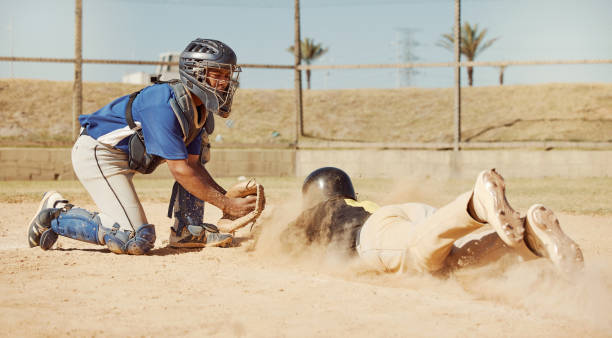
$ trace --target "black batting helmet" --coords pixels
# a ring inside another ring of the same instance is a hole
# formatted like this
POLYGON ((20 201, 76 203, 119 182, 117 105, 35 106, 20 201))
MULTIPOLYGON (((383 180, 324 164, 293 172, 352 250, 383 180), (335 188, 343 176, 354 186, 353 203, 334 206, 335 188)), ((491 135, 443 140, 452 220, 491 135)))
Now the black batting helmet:
POLYGON ((181 80, 189 90, 195 94, 204 104, 208 112, 212 112, 222 117, 228 117, 231 111, 233 96, 239 84, 238 79, 241 68, 236 65, 237 59, 235 52, 227 45, 217 40, 199 38, 190 42, 180 56, 179 65, 179 75, 181 80), (230 74, 227 78, 220 79, 216 77, 212 77, 210 72, 215 70, 230 74), (218 81, 222 81, 227 82, 227 86, 224 89, 210 84, 218 81))
POLYGON ((339 197, 348 198, 356 200, 356 196, 351 179, 343 170, 333 167, 323 167, 314 171, 307 176, 302 187, 302 193, 304 209, 309 208, 319 203, 335 197, 339 197))

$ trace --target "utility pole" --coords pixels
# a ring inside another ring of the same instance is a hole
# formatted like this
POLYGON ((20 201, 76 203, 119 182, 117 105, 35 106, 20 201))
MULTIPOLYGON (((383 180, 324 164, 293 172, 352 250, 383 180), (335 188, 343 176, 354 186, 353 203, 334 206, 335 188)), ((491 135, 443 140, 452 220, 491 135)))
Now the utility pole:
POLYGON ((296 129, 295 142, 297 147, 299 138, 303 135, 303 114, 302 91, 301 71, 299 67, 301 63, 301 48, 300 25, 300 5, 299 0, 295 0, 294 5, 295 9, 294 24, 294 83, 296 99, 296 129))
MULTIPOLYGON (((396 56, 398 64, 409 63, 413 63, 419 58, 415 55, 414 50, 419 44, 413 37, 413 35, 416 30, 411 28, 397 27, 399 28, 394 28, 395 32, 395 41, 391 43, 396 47, 396 56)), ((398 67, 396 70, 396 87, 399 88, 411 84, 411 80, 414 75, 418 73, 414 68, 402 68, 398 67)))
POLYGON ((455 81, 454 124, 455 131, 454 136, 454 151, 458 151, 461 140, 461 99, 460 76, 460 62, 461 58, 460 47, 461 42, 460 39, 461 35, 460 30, 461 30, 460 17, 460 0, 455 0, 455 11, 454 34, 454 50, 455 62, 454 73, 455 81))
POLYGON ((82 114, 82 0, 76 0, 75 9, 75 57, 74 72, 73 95, 73 114, 72 118, 73 140, 77 138, 79 133, 80 127, 77 121, 78 116, 82 114))

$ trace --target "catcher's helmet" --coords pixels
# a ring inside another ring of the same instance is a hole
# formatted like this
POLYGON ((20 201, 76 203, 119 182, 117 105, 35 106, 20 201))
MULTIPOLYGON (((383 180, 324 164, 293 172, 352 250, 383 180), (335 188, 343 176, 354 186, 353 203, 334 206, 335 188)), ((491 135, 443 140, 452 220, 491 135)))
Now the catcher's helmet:
POLYGON ((181 80, 189 90, 195 94, 205 105, 207 112, 212 112, 222 117, 228 117, 231 111, 233 96, 239 84, 238 78, 241 71, 240 67, 236 65, 237 59, 235 52, 227 45, 222 42, 216 40, 199 38, 189 43, 185 50, 181 53, 179 63, 179 75, 181 80), (222 78, 218 74, 223 74, 222 78))
POLYGON ((305 210, 319 203, 335 197, 339 197, 348 198, 356 200, 356 197, 352 182, 350 178, 343 170, 333 167, 323 167, 314 171, 306 177, 302 187, 303 205, 305 210))

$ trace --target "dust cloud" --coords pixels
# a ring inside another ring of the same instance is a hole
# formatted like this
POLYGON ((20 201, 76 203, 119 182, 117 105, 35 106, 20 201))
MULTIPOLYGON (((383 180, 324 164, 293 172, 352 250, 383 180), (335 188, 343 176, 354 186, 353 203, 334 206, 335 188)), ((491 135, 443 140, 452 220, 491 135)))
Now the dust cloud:
MULTIPOLYGON (((444 274, 434 275, 426 273, 407 273, 387 274, 372 269, 359 260, 357 255, 347 256, 344 251, 320 244, 309 244, 298 238, 283 241, 280 236, 289 223, 301 213, 301 199, 298 193, 266 210, 260 221, 262 229, 258 234, 253 250, 256 260, 266 261, 285 268, 311 271, 349 282, 404 289, 424 295, 454 299, 465 302, 484 301, 494 303, 540 316, 552 316, 561 320, 579 321, 589 326, 605 331, 612 331, 612 285, 603 272, 608 268, 605 259, 587 260, 584 270, 569 276, 558 273, 550 261, 542 258, 524 262, 512 253, 484 266, 458 269, 444 274)), ((431 180, 424 182, 397 180, 393 188, 379 204, 418 202, 440 206, 435 193, 442 188, 442 183, 431 180)))

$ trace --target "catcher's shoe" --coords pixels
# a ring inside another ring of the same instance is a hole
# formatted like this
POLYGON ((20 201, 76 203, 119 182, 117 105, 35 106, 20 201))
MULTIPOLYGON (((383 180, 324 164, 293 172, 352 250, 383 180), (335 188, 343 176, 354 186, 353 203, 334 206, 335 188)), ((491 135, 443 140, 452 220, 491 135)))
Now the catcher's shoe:
POLYGON ((43 211, 52 208, 60 208, 68 203, 61 194, 55 191, 49 191, 44 194, 36 212, 29 223, 28 238, 29 246, 34 247, 40 245, 41 234, 51 227, 49 215, 43 215, 43 211))
POLYGON ((520 216, 519 212, 515 211, 509 204, 505 195, 505 185, 503 177, 496 172, 495 169, 482 171, 478 176, 474 188, 472 199, 474 210, 478 219, 486 222, 492 226, 504 243, 511 247, 516 247, 523 240, 524 230, 524 221, 520 216))
POLYGON ((551 260, 557 269, 563 272, 567 273, 578 270, 583 267, 584 263, 582 252, 578 245, 563 232, 560 226, 557 218, 551 210, 540 204, 535 204, 529 208, 526 218, 525 227, 526 231, 525 240, 528 248, 538 256, 547 258, 551 260))
POLYGON ((201 226, 196 226, 190 225, 182 229, 178 235, 174 227, 170 228, 170 233, 169 246, 176 248, 192 248, 215 247, 227 247, 232 243, 233 237, 231 234, 217 232, 215 225, 205 224, 201 226))

